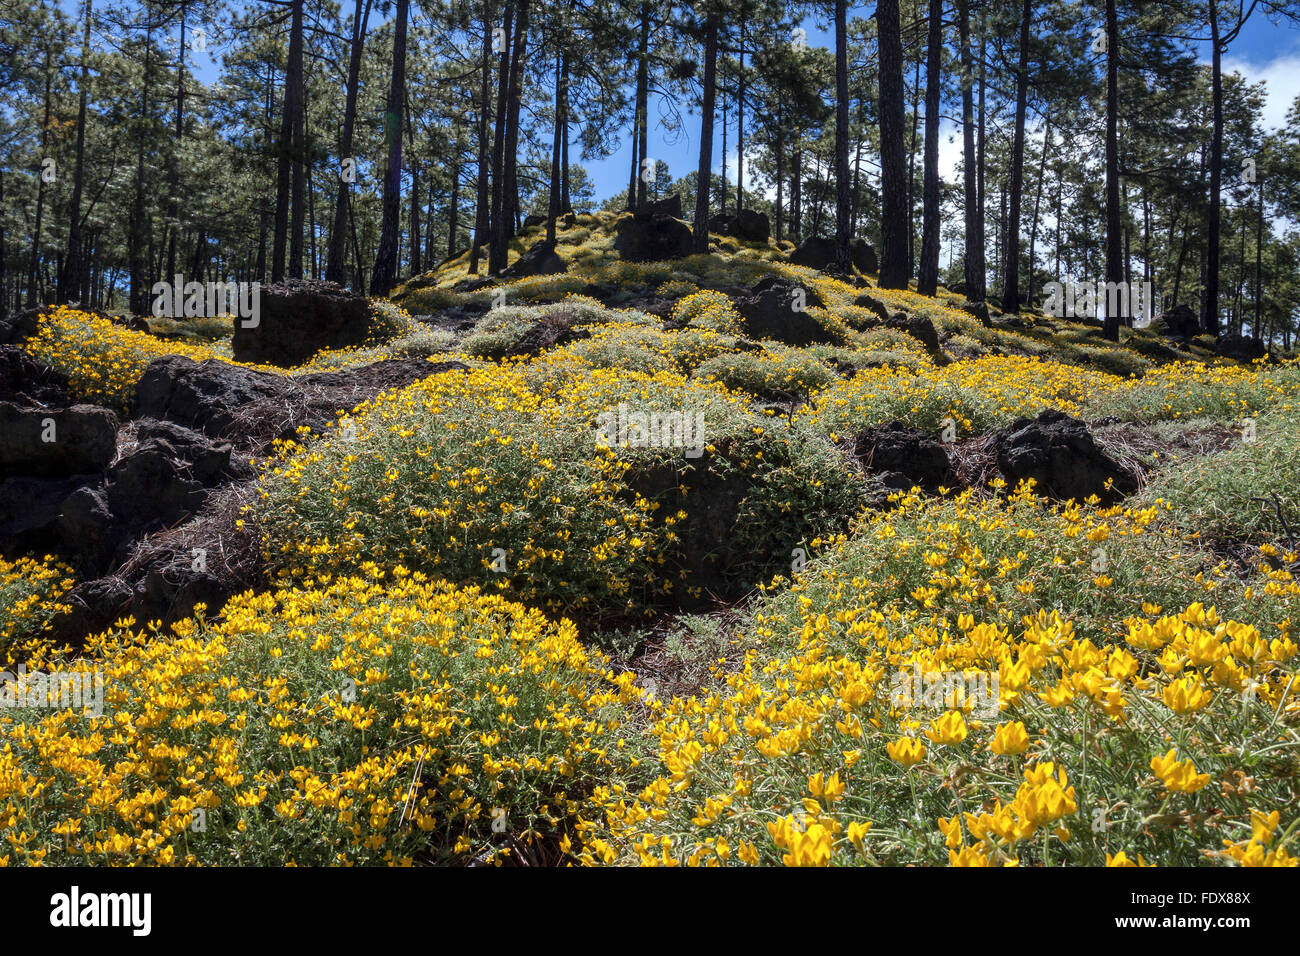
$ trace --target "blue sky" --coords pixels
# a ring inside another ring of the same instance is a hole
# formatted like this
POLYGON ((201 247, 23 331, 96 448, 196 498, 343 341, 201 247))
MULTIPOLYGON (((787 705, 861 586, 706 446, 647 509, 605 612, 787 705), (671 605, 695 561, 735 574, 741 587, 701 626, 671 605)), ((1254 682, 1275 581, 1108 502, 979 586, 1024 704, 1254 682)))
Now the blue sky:
MULTIPOLYGON (((1253 82, 1266 81, 1268 90, 1264 124, 1274 128, 1282 126, 1287 109, 1300 93, 1300 30, 1288 26, 1276 27, 1258 10, 1225 57, 1225 70, 1237 70, 1253 82)), ((687 114, 685 129, 671 143, 662 129, 651 129, 648 151, 651 156, 667 163, 674 179, 686 174, 697 166, 699 115, 687 114)), ((626 189, 633 154, 629 135, 611 156, 582 163, 593 179, 597 200, 626 189)), ((211 82, 217 78, 220 50, 213 43, 206 53, 193 53, 190 64, 202 81, 211 82)), ((941 176, 953 182, 960 151, 960 139, 947 142, 954 129, 945 129, 941 149, 941 176)), ((809 45, 831 48, 834 40, 811 16, 803 22, 809 45)), ((735 116, 729 116, 727 165, 730 177, 735 177, 735 116)), ((714 172, 722 171, 721 139, 721 108, 715 125, 714 172)), ((81 9, 81 0, 57 0, 62 8, 75 18, 81 9)), ((871 15, 874 5, 850 7, 850 17, 871 15)), ((1209 60, 1208 42, 1201 44, 1202 59, 1209 60)), ((655 103, 651 103, 651 117, 659 115, 655 103)), ((376 13, 372 12, 371 29, 376 28, 376 13)), ((576 146, 572 160, 578 161, 576 146)))

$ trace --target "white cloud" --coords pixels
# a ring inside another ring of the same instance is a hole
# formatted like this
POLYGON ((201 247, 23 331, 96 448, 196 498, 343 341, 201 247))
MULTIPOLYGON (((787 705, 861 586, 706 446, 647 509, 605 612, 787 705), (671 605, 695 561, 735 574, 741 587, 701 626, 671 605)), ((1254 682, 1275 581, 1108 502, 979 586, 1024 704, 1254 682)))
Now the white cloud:
POLYGON ((1262 116, 1263 123, 1266 129, 1277 130, 1284 127, 1287 112, 1300 94, 1300 52, 1278 56, 1270 61, 1262 63, 1239 57, 1229 57, 1224 59, 1222 67, 1225 73, 1238 72, 1251 83, 1266 82, 1266 90, 1262 116))

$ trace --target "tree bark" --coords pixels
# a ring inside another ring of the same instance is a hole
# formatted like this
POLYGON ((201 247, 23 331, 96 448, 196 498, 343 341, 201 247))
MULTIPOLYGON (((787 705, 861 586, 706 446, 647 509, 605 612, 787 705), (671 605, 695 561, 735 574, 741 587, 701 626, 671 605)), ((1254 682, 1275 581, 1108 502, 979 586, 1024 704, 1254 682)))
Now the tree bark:
POLYGON ((387 107, 384 119, 387 151, 386 171, 382 195, 381 234, 370 282, 372 295, 385 296, 396 283, 398 274, 398 234, 400 227, 403 113, 405 98, 405 86, 407 27, 409 0, 397 0, 394 29, 392 73, 387 107))
MULTIPOLYGON (((356 0, 349 62, 342 138, 340 144, 340 161, 351 159, 356 115, 361 60, 371 4, 371 0, 356 0)), ((345 181, 340 168, 325 274, 326 279, 340 284, 344 283, 344 266, 348 233, 347 222, 350 210, 351 183, 345 181)))
POLYGON ((1213 119, 1210 159, 1210 203, 1207 233, 1205 285, 1203 299, 1202 328, 1206 333, 1217 336, 1219 332, 1218 306, 1221 229, 1221 175, 1223 144, 1223 98, 1220 33, 1218 17, 1218 0, 1209 0, 1209 15, 1211 31, 1212 72, 1211 79, 1213 119))
MULTIPOLYGON (((92 19, 92 0, 86 0, 81 57, 81 70, 72 196, 68 212, 69 226, 66 257, 60 279, 57 299, 61 303, 66 303, 75 298, 84 299, 88 273, 82 246, 81 204, 84 175, 84 150, 89 81, 88 76, 89 43, 92 19)), ((0 297, 0 313, 4 310, 0 297)))
POLYGON ((709 238, 708 227, 716 82, 716 63, 719 24, 717 14, 711 12, 706 18, 702 102, 702 112, 695 215, 693 226, 693 248, 696 253, 703 254, 708 252, 709 238))
POLYGON ((1030 25, 1033 9, 1031 0, 1024 0, 1021 13, 1018 65, 1016 79, 1015 129, 1008 192, 1008 210, 1005 233, 1002 296, 1001 306, 1004 312, 1016 313, 1020 304, 1019 273, 1020 261, 1019 248, 1026 113, 1027 104, 1030 25))
POLYGON ((965 223, 964 276, 967 289, 966 297, 969 301, 982 302, 986 297, 985 280, 984 222, 978 183, 980 157, 976 155, 972 86, 973 82, 969 24, 969 0, 958 0, 960 54, 962 67, 963 178, 965 223))
POLYGON ((876 13, 879 32, 879 120, 880 124, 882 245, 880 260, 880 285, 884 288, 906 288, 911 270, 908 251, 906 196, 906 175, 904 153, 904 92, 902 76, 902 52, 898 0, 879 0, 876 13))
POLYGON ((942 26, 943 0, 930 0, 929 5, 925 129, 922 241, 917 290, 922 295, 933 295, 937 292, 940 243, 940 226, 939 139, 940 78, 942 47, 942 26))
POLYGON ((850 256, 851 227, 850 222, 850 188, 848 154, 849 122, 849 107, 846 16, 847 0, 835 0, 836 116, 835 143, 836 214, 835 271, 843 276, 852 276, 852 268, 850 256))
MULTIPOLYGON (((482 68, 478 130, 478 166, 475 207, 475 223, 472 237, 468 273, 473 276, 478 274, 481 245, 486 239, 489 226, 488 209, 490 200, 488 134, 491 124, 492 105, 490 96, 492 17, 492 0, 484 0, 483 11, 482 68)), ((455 254, 454 246, 449 245, 449 257, 455 254)))

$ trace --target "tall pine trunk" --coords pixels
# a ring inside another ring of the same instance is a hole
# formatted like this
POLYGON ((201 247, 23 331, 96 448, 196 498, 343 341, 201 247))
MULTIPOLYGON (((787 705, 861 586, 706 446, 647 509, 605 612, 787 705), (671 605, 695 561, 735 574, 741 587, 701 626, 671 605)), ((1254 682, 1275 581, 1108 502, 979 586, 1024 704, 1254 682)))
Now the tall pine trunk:
POLYGON ((986 294, 985 277, 984 223, 978 187, 979 159, 976 153, 972 86, 974 82, 970 47, 969 0, 958 0, 960 54, 962 69, 961 95, 962 99, 964 205, 965 209, 964 272, 967 300, 974 302, 983 302, 986 294))
POLYGON ((69 229, 66 255, 59 282, 58 301, 65 304, 75 298, 85 298, 88 273, 85 263, 82 235, 81 208, 84 174, 84 150, 89 81, 88 76, 89 45, 92 17, 92 0, 86 0, 81 56, 81 69, 73 183, 73 190, 68 212, 69 229))
POLYGON ((850 256, 850 209, 851 203, 848 156, 849 120, 849 105, 847 51, 846 0, 835 0, 836 114, 835 149, 836 204, 835 269, 840 275, 849 276, 853 273, 850 256))
POLYGON ((1202 328, 1206 333, 1217 336, 1219 332, 1218 305, 1221 232, 1221 174, 1223 147, 1223 95, 1220 32, 1218 16, 1218 0, 1209 0, 1212 53, 1212 134, 1210 160, 1210 203, 1207 235, 1205 283, 1203 301, 1202 328))
MULTIPOLYGON (((356 0, 349 63, 342 137, 340 144, 340 161, 351 159, 356 115, 361 60, 371 4, 371 0, 356 0)), ((325 279, 341 284, 345 281, 345 263, 348 232, 347 222, 350 210, 351 185, 344 177, 340 168, 338 179, 338 188, 327 256, 325 279)))
MULTIPOLYGON (((482 62, 478 130, 478 153, 475 210, 475 223, 472 237, 468 273, 473 276, 478 274, 481 244, 486 240, 489 227, 490 179, 488 136, 491 125, 492 105, 490 91, 492 40, 492 0, 484 0, 483 15, 482 62)), ((454 255, 454 248, 449 244, 449 256, 454 255)))
POLYGON ((908 251, 908 212, 906 208, 907 189, 904 140, 905 110, 902 70, 903 62, 898 0, 879 0, 876 13, 879 33, 879 106, 881 169, 881 205, 882 235, 879 282, 882 288, 906 288, 911 270, 908 251))
POLYGON ((371 295, 385 296, 396 283, 398 272, 398 235, 400 224, 403 112, 405 97, 405 82, 407 27, 409 0, 397 0, 394 30, 393 59, 390 89, 384 121, 387 150, 387 158, 381 205, 382 211, 380 243, 372 269, 371 284, 371 295))
POLYGON ((940 243, 940 189, 938 164, 939 142, 940 59, 942 54, 942 0, 929 0, 929 13, 926 90, 922 240, 917 291, 924 295, 933 295, 937 292, 940 243))
MULTIPOLYGON (((1125 278, 1121 229, 1118 142, 1118 83, 1119 39, 1116 0, 1106 0, 1105 6, 1107 51, 1105 162, 1105 208, 1106 226, 1105 279, 1108 284, 1121 282, 1125 278)), ((1128 314, 1128 296, 1126 291, 1120 299, 1123 304, 1119 312, 1113 314, 1109 306, 1109 295, 1103 298, 1104 311, 1103 337, 1111 341, 1118 341, 1121 322, 1128 314)))
MULTIPOLYGON (((288 252, 290 260, 289 273, 294 272, 293 255, 289 252, 291 223, 291 200, 297 198, 297 177, 291 167, 302 159, 297 150, 300 130, 299 115, 302 109, 302 60, 303 0, 292 0, 289 49, 286 70, 284 97, 278 145, 278 163, 276 205, 273 236, 271 277, 273 282, 282 280, 286 275, 285 259, 288 252)), ((294 209, 292 216, 301 225, 301 212, 294 209)), ((301 237, 295 243, 301 254, 301 237)), ((299 257, 297 272, 301 276, 301 261, 299 257)))
POLYGON ((1013 313, 1018 310, 1020 302, 1019 274, 1020 270, 1020 227, 1023 186, 1025 130, 1028 89, 1028 75, 1030 28, 1033 7, 1031 0, 1024 0, 1021 11, 1018 65, 1016 75, 1015 127, 1007 198, 1008 202, 1003 248, 1004 259, 1001 305, 1003 311, 1013 313))
POLYGON ((706 19, 704 45, 704 65, 699 163, 697 169, 697 187, 693 233, 693 251, 701 254, 708 252, 709 238, 708 228, 716 84, 716 65, 719 23, 716 13, 710 13, 706 19))

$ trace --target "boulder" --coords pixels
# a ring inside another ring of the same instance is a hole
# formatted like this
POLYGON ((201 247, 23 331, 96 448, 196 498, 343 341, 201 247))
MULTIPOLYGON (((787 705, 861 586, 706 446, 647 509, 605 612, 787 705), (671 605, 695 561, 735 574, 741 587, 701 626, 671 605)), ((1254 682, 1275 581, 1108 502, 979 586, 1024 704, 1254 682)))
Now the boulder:
POLYGON ((825 303, 821 296, 815 291, 800 284, 789 281, 776 274, 770 274, 760 279, 748 290, 743 289, 725 290, 734 297, 748 294, 761 293, 773 288, 785 289, 793 301, 793 290, 796 286, 804 290, 804 301, 806 306, 824 307, 825 303))
POLYGON ((984 302, 965 301, 958 304, 957 308, 976 318, 986 327, 991 326, 991 319, 988 304, 984 302))
POLYGON ((82 573, 100 574, 122 562, 130 545, 152 531, 177 524, 198 513, 207 502, 210 490, 226 483, 253 479, 257 471, 243 458, 232 458, 232 447, 172 422, 147 420, 136 424, 136 442, 112 464, 101 487, 79 489, 66 500, 58 526, 62 553, 74 557, 82 573))
POLYGON ((1263 343, 1253 338, 1235 334, 1226 334, 1219 337, 1216 342, 1215 350, 1218 355, 1244 362, 1248 362, 1267 357, 1267 350, 1263 343))
POLYGON ((103 471, 115 454, 118 420, 115 414, 107 409, 89 405, 76 405, 65 408, 24 408, 9 402, 0 402, 0 479, 13 476, 69 476, 103 471))
POLYGON ((1200 334, 1201 330, 1198 315, 1190 306, 1185 305, 1179 305, 1156 316, 1153 323, 1161 327, 1166 335, 1177 338, 1190 339, 1200 334))
POLYGON ((677 218, 662 216, 625 216, 618 221, 614 247, 623 260, 636 262, 657 261, 681 258, 692 254, 692 234, 690 228, 677 218))
POLYGON ((770 221, 766 214, 747 209, 741 211, 734 219, 731 228, 731 234, 742 241, 760 243, 767 243, 771 235, 770 221))
POLYGON ((795 283, 778 280, 751 294, 735 298, 735 306, 742 319, 747 336, 757 339, 771 339, 796 346, 834 342, 835 338, 805 311, 796 309, 799 291, 803 291, 805 307, 821 302, 807 290, 795 283))
POLYGON ((920 341, 932 355, 940 352, 938 333, 932 321, 926 317, 900 311, 892 314, 886 322, 886 327, 905 332, 920 341))
POLYGON ((66 377, 52 368, 39 364, 22 348, 16 345, 0 345, 0 401, 10 402, 27 407, 66 407, 71 404, 66 377))
POLYGON ((554 243, 542 240, 535 244, 502 273, 506 278, 516 278, 565 273, 568 264, 556 253, 554 243))
POLYGON ((1136 479, 1098 446, 1083 422, 1058 410, 1045 410, 1034 419, 1022 418, 993 434, 991 446, 995 453, 999 471, 1010 487, 1025 479, 1036 480, 1035 493, 1056 500, 1083 500, 1094 494, 1105 503, 1112 503, 1138 489, 1136 479))
POLYGON ((368 299, 337 284, 320 280, 290 280, 260 288, 259 320, 255 326, 247 328, 248 319, 235 317, 232 348, 235 361, 291 368, 303 364, 319 351, 360 345, 367 337, 371 324, 368 299))
POLYGON ((894 421, 886 425, 864 430, 854 437, 853 454, 863 467, 875 474, 889 490, 908 491, 915 485, 929 491, 935 491, 941 486, 951 486, 955 480, 947 450, 942 444, 921 430, 907 427, 900 422, 894 421))
POLYGON ((80 489, 91 486, 100 481, 101 475, 92 474, 50 478, 22 476, 0 480, 0 553, 8 554, 31 553, 52 553, 61 550, 58 523, 69 499, 80 489))
POLYGON ((640 215, 653 216, 667 216, 678 219, 682 219, 683 213, 681 194, 673 193, 663 198, 655 201, 651 201, 637 211, 640 215))
POLYGON ((4 317, 0 317, 0 344, 20 344, 36 332, 40 318, 46 312, 48 307, 43 306, 17 312, 4 317))
POLYGON ((537 226, 544 225, 547 221, 547 216, 538 214, 530 214, 525 216, 522 222, 522 228, 526 229, 537 226))
POLYGON ((708 220, 709 232, 720 235, 730 236, 734 223, 734 217, 730 215, 720 214, 716 214, 708 220))
POLYGON ((211 437, 230 440, 238 451, 261 455, 276 438, 293 437, 299 425, 318 431, 336 417, 337 409, 350 409, 386 389, 401 388, 439 372, 468 370, 460 362, 431 362, 421 356, 391 359, 347 371, 320 373, 291 377, 239 367, 215 360, 199 362, 180 356, 167 356, 150 363, 136 388, 136 413, 143 417, 163 419, 198 430, 211 437))
POLYGON ((61 598, 59 603, 64 612, 55 615, 51 623, 50 636, 57 643, 65 643, 77 647, 82 645, 88 636, 106 630, 116 621, 130 614, 133 590, 129 582, 114 577, 81 582, 76 585, 61 598))
POLYGON ((879 319, 882 324, 887 323, 890 317, 887 306, 881 301, 868 293, 864 293, 857 296, 854 300, 854 305, 872 311, 879 319))
MULTIPOLYGON (((826 273, 834 269, 836 254, 834 238, 825 237, 809 237, 790 256, 791 263, 817 269, 826 273)), ((877 258, 873 248, 862 239, 853 239, 850 244, 850 263, 862 273, 876 272, 878 268, 877 258)))

